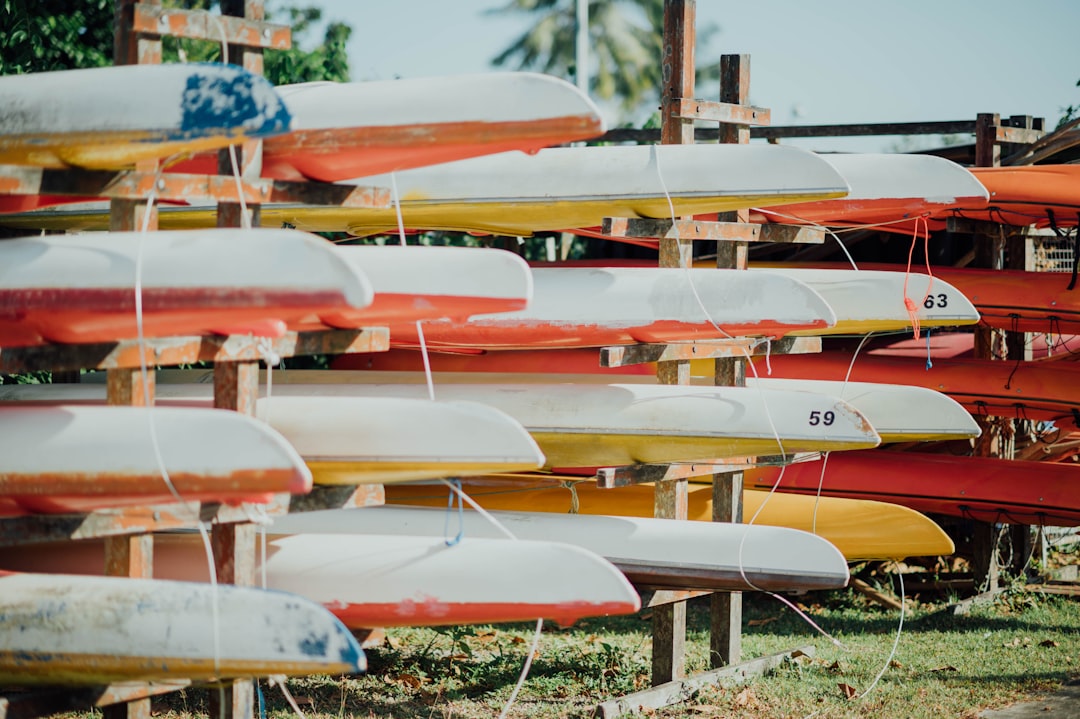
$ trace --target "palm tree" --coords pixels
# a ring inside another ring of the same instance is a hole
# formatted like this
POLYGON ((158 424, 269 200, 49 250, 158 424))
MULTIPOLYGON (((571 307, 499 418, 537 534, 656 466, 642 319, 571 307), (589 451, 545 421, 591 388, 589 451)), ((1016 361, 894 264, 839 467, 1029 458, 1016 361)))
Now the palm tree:
MULTIPOLYGON (((588 32, 592 53, 596 58, 596 70, 588 84, 594 96, 603 100, 619 99, 623 111, 635 110, 648 98, 658 97, 661 84, 661 67, 664 0, 588 0, 589 10, 588 32)), ((492 65, 501 66, 516 61, 516 69, 538 71, 570 79, 576 79, 575 50, 576 21, 575 2, 584 0, 512 0, 508 5, 487 11, 494 14, 529 13, 536 17, 534 25, 492 60, 492 65)), ((719 29, 714 26, 696 29, 699 48, 719 29)), ((718 67, 713 63, 713 69, 697 73, 698 80, 718 78, 718 67)))

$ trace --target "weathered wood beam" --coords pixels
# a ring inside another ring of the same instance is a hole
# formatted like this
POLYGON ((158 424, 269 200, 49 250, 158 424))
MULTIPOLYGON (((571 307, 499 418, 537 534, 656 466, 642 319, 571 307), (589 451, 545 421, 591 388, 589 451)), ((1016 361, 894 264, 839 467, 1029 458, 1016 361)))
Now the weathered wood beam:
POLYGON ((775 669, 799 656, 814 657, 815 649, 812 644, 794 649, 726 667, 698 674, 692 677, 670 682, 604 702, 597 706, 594 715, 599 719, 609 719, 661 708, 685 701, 705 687, 727 683, 734 684, 744 683, 753 678, 775 669))
POLYGON ((224 34, 230 44, 279 50, 291 49, 291 27, 263 21, 217 14, 199 10, 185 10, 177 8, 148 7, 143 3, 137 3, 134 9, 132 28, 135 32, 145 35, 172 36, 220 43, 224 34))
POLYGON ((76 345, 51 345, 0 348, 0 373, 15 374, 45 369, 58 370, 136 368, 140 366, 140 357, 145 348, 147 364, 151 366, 168 366, 201 362, 253 361, 262 359, 267 350, 281 357, 385 351, 389 349, 389 330, 377 327, 354 330, 333 330, 322 332, 289 332, 280 338, 266 339, 243 335, 157 338, 144 340, 142 344, 135 340, 112 343, 76 345))
POLYGON ((605 217, 601 224, 601 233, 613 237, 732 242, 756 242, 802 244, 822 244, 825 240, 825 231, 819 228, 774 224, 762 224, 742 222, 683 220, 605 217))
POLYGON ((768 353, 779 354, 794 354, 815 353, 821 351, 821 337, 785 337, 774 339, 769 343, 765 343, 756 338, 739 337, 735 338, 674 344, 643 344, 600 348, 600 367, 615 367, 654 362, 699 359, 710 359, 731 357, 762 356, 768 353))
POLYGON ((771 109, 727 102, 716 102, 694 99, 688 99, 682 98, 673 103, 672 113, 675 118, 701 121, 727 123, 742 125, 769 125, 771 121, 771 109))

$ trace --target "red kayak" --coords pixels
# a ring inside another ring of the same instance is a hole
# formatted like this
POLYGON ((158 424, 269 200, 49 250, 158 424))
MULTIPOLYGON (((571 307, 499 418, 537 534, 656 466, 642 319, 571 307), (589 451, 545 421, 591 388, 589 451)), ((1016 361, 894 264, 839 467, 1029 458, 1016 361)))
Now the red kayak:
MULTIPOLYGON (((818 461, 792 464, 784 472, 777 491, 814 495, 820 486, 823 496, 878 500, 902 505, 921 512, 964 517, 987 522, 1055 526, 1080 526, 1080 467, 1070 463, 1056 463, 875 450, 832 452, 826 462, 818 461)), ((771 488, 780 474, 780 467, 749 469, 744 475, 747 488, 771 488)))

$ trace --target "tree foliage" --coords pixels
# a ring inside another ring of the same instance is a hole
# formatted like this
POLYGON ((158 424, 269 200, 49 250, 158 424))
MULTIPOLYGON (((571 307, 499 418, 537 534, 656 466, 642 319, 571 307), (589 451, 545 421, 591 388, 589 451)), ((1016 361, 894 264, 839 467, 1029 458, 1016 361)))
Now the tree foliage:
MULTIPOLYGON (((0 27, 5 29, 0 35, 0 74, 11 74, 92 67, 112 64, 115 0, 0 0, 0 27)), ((352 29, 343 23, 329 23, 322 42, 309 51, 301 48, 301 40, 321 18, 321 10, 315 7, 288 6, 279 11, 267 14, 268 20, 290 24, 293 30, 293 48, 285 51, 267 50, 264 54, 264 74, 274 85, 321 80, 347 81, 350 77, 345 47, 352 29)), ((163 61, 219 62, 221 54, 220 42, 163 38, 163 61)), ((215 11, 216 0, 163 0, 166 7, 215 11)))
POLYGON ((112 64, 113 48, 113 0, 0 0, 0 74, 13 74, 103 66, 112 64))
MULTIPOLYGON (((662 84, 663 26, 664 0, 588 0, 588 33, 591 58, 595 58, 596 70, 590 78, 589 87, 594 96, 603 100, 618 100, 624 111, 635 110, 646 100, 657 98, 662 84)), ((491 61, 494 66, 512 65, 521 70, 534 70, 572 80, 576 78, 576 0, 512 0, 506 6, 487 11, 493 14, 527 14, 535 18, 533 25, 491 61)), ((713 25, 697 28, 697 44, 703 47, 719 29, 713 25)), ((697 79, 701 81, 718 78, 718 67, 713 66, 698 72, 697 79)))

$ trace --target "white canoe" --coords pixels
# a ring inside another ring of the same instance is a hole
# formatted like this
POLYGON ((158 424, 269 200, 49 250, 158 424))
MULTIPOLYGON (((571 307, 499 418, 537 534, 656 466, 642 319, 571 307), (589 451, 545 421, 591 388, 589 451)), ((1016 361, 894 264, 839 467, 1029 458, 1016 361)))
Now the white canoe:
MULTIPOLYGON (((896 222, 943 211, 951 207, 978 207, 988 202, 988 191, 972 172, 956 163, 941 157, 913 154, 862 153, 845 154, 838 153, 820 155, 841 174, 851 187, 848 195, 842 198, 774 207, 761 213, 762 218, 781 223, 807 222, 828 225, 846 225, 896 222)), ((883 228, 911 232, 913 223, 905 223, 883 228)))
MULTIPOLYGON (((544 540, 552 538, 587 549, 608 559, 639 588, 664 588, 726 590, 804 591, 844 587, 848 579, 847 561, 837 548, 821 537, 798 530, 779 527, 614 516, 497 511, 489 514, 517 539, 544 540)), ((506 538, 502 531, 477 511, 452 512, 442 509, 396 505, 298 513, 275 518, 268 531, 277 534, 384 534, 444 537, 447 531, 462 532, 464 537, 506 538)))
POLYGON ((910 329, 913 323, 905 302, 905 296, 912 301, 920 326, 926 328, 976 324, 979 320, 979 313, 967 297, 954 286, 938 278, 916 272, 910 274, 870 270, 829 270, 769 267, 760 269, 752 268, 753 272, 775 272, 803 282, 819 293, 836 313, 837 322, 826 330, 793 331, 793 335, 853 334, 910 329))
MULTIPOLYGON (((474 401, 513 416, 533 437, 544 454, 546 467, 595 467, 687 461, 726 457, 767 455, 784 453, 875 447, 881 440, 865 417, 848 403, 827 395, 746 388, 630 385, 517 384, 491 385, 437 386, 436 398, 441 401, 474 401)), ((414 399, 427 396, 427 387, 416 385, 327 384, 282 384, 274 387, 275 399, 305 397, 315 409, 324 400, 351 397, 414 399)), ((182 385, 160 385, 160 394, 191 392, 182 385)), ((414 431, 412 441, 421 436, 427 443, 430 435, 414 431)))
MULTIPOLYGON (((370 535, 313 534, 268 537, 265 570, 267 587, 295 593, 322 604, 350 628, 441 625, 526 621, 543 617, 568 625, 583 617, 631 613, 640 609, 640 598, 625 576, 605 559, 574 545, 547 541, 507 541, 466 537, 451 546, 441 537, 370 535)), ((103 565, 103 545, 99 542, 25 545, 3 555, 0 565, 50 571, 97 574, 103 565)), ((208 571, 204 546, 197 535, 158 535, 154 549, 154 576, 192 581, 207 581, 208 571)))
POLYGON ((162 580, 44 574, 0 574, 0 685, 106 685, 117 682, 177 679, 205 680, 277 675, 350 674, 364 671, 366 664, 362 650, 345 626, 322 607, 305 598, 283 592, 162 580))
POLYGON ((0 242, 0 346, 29 345, 45 342, 77 343, 108 342, 137 337, 136 288, 140 288, 144 336, 160 336, 260 331, 269 321, 296 322, 310 315, 368 306, 374 298, 368 279, 336 251, 332 243, 318 236, 294 230, 272 229, 214 229, 198 231, 120 232, 106 234, 26 237, 0 242))
POLYGON ((57 167, 74 166, 97 169, 117 169, 129 167, 139 160, 162 158, 182 152, 209 151, 240 141, 287 132, 292 121, 288 110, 269 82, 234 65, 212 64, 167 64, 159 65, 131 65, 13 75, 0 78, 0 163, 57 167))
MULTIPOLYGON (((315 396, 286 396, 275 390, 274 396, 257 400, 256 417, 284 438, 306 463, 316 484, 352 484, 392 482, 537 469, 543 465, 544 455, 530 435, 516 420, 500 410, 470 401, 429 401, 423 392, 411 397, 315 396)), ((0 385, 0 400, 21 402, 68 403, 103 403, 106 389, 102 384, 0 385)), ((178 385, 161 384, 156 389, 157 404, 208 408, 212 403, 213 385, 200 384, 178 385)))
MULTIPOLYGON (((802 283, 782 276, 726 270, 639 268, 534 268, 532 272, 535 285, 534 298, 526 310, 471 318, 468 322, 438 322, 426 324, 423 329, 427 346, 497 349, 580 347, 713 339, 738 336, 780 336, 797 329, 824 331, 835 322, 835 315, 820 295, 802 283)), ((394 345, 419 344, 415 331, 405 327, 391 334, 394 345)))
POLYGON ((0 406, 0 517, 33 513, 78 513, 104 508, 177 502, 176 492, 183 501, 240 503, 270 501, 275 493, 303 494, 310 490, 313 478, 297 451, 278 433, 263 423, 234 412, 192 408, 93 406, 0 406), (169 477, 167 482, 157 461, 158 452, 169 477))
POLYGON ((523 72, 489 73, 346 83, 316 82, 277 87, 294 119, 293 131, 264 144, 264 175, 285 178, 296 173, 325 183, 513 150, 534 151, 544 147, 591 138, 604 133, 605 124, 597 106, 574 85, 554 76, 523 72))
POLYGON ((520 255, 505 250, 484 248, 356 245, 342 245, 335 249, 359 273, 368 278, 374 291, 373 302, 366 307, 321 313, 320 322, 339 328, 349 328, 390 324, 395 325, 391 339, 396 341, 399 330, 416 331, 406 325, 419 320, 445 319, 460 322, 474 315, 522 310, 529 305, 534 293, 533 273, 520 255))

